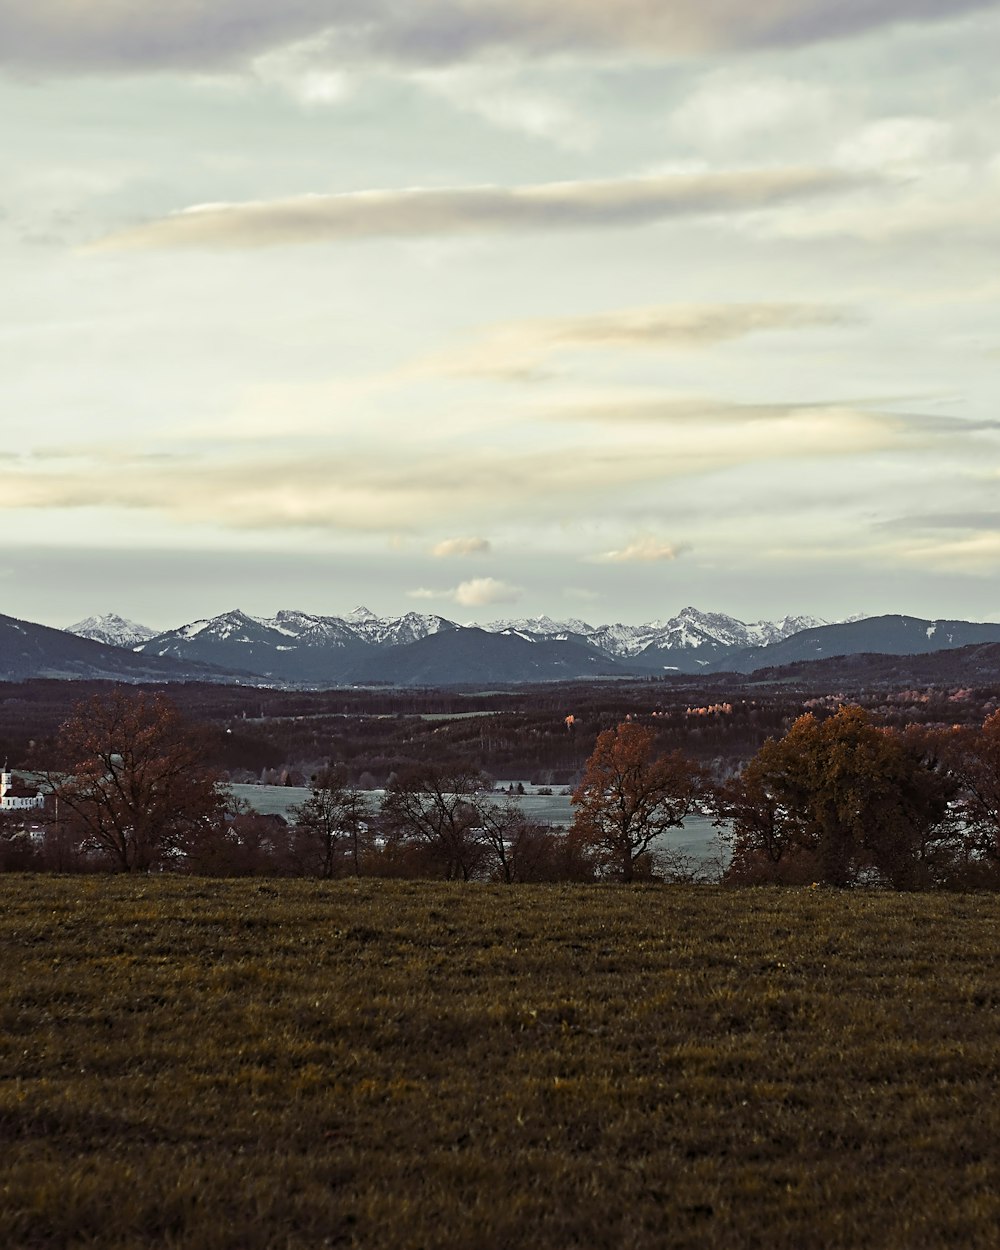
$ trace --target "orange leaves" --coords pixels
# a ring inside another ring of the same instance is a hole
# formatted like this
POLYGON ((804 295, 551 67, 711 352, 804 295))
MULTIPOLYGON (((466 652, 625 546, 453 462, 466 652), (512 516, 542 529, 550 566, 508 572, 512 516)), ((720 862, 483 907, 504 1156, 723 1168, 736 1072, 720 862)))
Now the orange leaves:
POLYGON ((573 832, 592 846, 610 870, 627 882, 636 876, 636 861, 649 852, 655 839, 671 828, 680 827, 707 785, 700 767, 679 752, 656 756, 654 730, 632 721, 600 734, 581 781, 571 800, 576 810, 573 832))

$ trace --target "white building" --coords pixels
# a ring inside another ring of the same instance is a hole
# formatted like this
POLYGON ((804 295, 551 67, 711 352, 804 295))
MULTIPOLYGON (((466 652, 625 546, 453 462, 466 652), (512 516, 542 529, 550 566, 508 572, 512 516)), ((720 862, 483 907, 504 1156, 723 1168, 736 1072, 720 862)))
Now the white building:
POLYGON ((45 798, 36 788, 28 787, 22 783, 16 782, 6 766, 0 774, 0 811, 42 810, 45 805, 45 798))

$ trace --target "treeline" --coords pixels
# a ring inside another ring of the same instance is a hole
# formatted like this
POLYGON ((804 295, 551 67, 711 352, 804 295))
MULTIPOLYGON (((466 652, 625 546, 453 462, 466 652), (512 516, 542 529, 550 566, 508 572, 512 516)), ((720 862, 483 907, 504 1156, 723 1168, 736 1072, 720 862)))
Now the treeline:
MULTIPOLYGON (((185 718, 200 725, 203 762, 234 783, 285 777, 303 785, 328 766, 344 767, 355 785, 383 788, 394 774, 447 759, 459 759, 499 780, 522 780, 562 787, 575 786, 600 734, 630 718, 653 728, 661 752, 684 749, 720 776, 739 770, 771 737, 780 737, 804 711, 825 714, 844 703, 858 703, 884 725, 979 725, 998 707, 995 687, 812 691, 781 684, 768 685, 731 676, 698 679, 676 677, 634 682, 558 684, 491 692, 377 690, 289 691, 196 684, 146 689, 146 694, 167 696, 185 718)), ((38 681, 0 686, 0 753, 15 767, 38 772, 55 766, 57 730, 80 697, 107 696, 114 688, 105 684, 38 681)))
POLYGON ((1000 712, 994 712, 979 726, 930 727, 913 724, 901 729, 877 724, 870 713, 857 706, 846 706, 825 717, 810 713, 798 719, 783 737, 769 740, 738 775, 715 790, 713 804, 719 818, 727 823, 733 856, 726 879, 739 884, 819 882, 840 887, 865 882, 897 889, 1000 888, 1000 712))
MULTIPOLYGON (((291 823, 242 808, 206 761, 206 732, 192 727, 165 696, 117 690, 82 703, 57 731, 45 815, 10 813, 0 834, 0 864, 7 869, 182 871, 221 875, 403 876, 514 881, 648 879, 678 871, 664 865, 664 840, 694 812, 712 812, 731 853, 724 880, 732 884, 867 884, 897 889, 1000 888, 1000 711, 976 725, 881 724, 862 706, 816 707, 764 742, 739 771, 721 770, 689 749, 704 725, 752 721, 752 704, 719 703, 629 719, 599 731, 580 767, 573 795, 575 818, 568 832, 529 821, 513 797, 497 796, 492 778, 467 757, 438 748, 437 757, 394 770, 376 809, 345 763, 316 772, 310 798, 294 810, 291 823)), ((479 717, 436 726, 447 729, 483 720, 498 735, 497 717, 479 717)), ((571 742, 579 732, 572 721, 559 730, 571 742)))

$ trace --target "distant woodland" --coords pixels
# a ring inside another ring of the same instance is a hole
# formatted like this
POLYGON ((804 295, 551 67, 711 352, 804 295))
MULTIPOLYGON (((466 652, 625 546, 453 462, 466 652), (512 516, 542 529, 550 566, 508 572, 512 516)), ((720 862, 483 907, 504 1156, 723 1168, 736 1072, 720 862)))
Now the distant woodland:
MULTIPOLYGON (((561 684, 488 692, 369 689, 321 691, 289 691, 193 684, 169 686, 169 697, 187 719, 204 727, 204 764, 233 780, 304 784, 329 765, 342 766, 349 781, 364 788, 382 787, 391 776, 412 766, 460 761, 501 781, 519 780, 562 787, 575 785, 600 733, 631 717, 654 728, 660 751, 684 750, 721 779, 743 766, 770 737, 780 737, 801 714, 854 703, 870 712, 874 721, 887 727, 979 725, 1000 706, 998 686, 870 687, 863 682, 836 687, 792 682, 740 681, 729 676, 702 681, 680 680, 561 684)), ((33 681, 0 685, 0 755, 14 769, 37 770, 51 767, 55 733, 77 702, 112 688, 109 684, 33 681)))

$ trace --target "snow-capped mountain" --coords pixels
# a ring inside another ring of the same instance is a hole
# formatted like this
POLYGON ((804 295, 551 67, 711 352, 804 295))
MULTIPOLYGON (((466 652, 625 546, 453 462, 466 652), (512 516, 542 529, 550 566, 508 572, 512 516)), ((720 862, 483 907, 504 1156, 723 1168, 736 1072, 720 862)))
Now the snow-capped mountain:
POLYGON ((834 656, 867 655, 909 655, 981 644, 1000 644, 1000 624, 885 616, 826 625, 804 615, 748 624, 730 616, 687 607, 668 621, 593 626, 577 618, 559 621, 547 616, 494 622, 487 630, 415 613, 385 619, 362 607, 342 616, 320 616, 286 609, 269 618, 256 618, 236 609, 136 643, 132 632, 143 628, 113 615, 79 623, 71 632, 50 630, 10 619, 0 652, 0 675, 20 679, 30 676, 119 676, 124 680, 216 680, 281 682, 315 687, 374 682, 402 685, 450 685, 572 680, 580 678, 750 672, 834 656), (117 645, 71 635, 102 628, 117 645))
POLYGON ((770 645, 804 629, 828 624, 817 618, 802 616, 786 616, 777 622, 765 621, 746 623, 722 613, 706 613, 692 607, 685 607, 678 615, 667 622, 651 641, 657 647, 692 648, 707 645, 734 647, 770 645))
POLYGON ((493 633, 537 634, 549 637, 559 635, 574 635, 587 636, 594 632, 595 627, 577 618, 570 618, 558 621, 546 615, 540 617, 497 620, 481 626, 472 626, 493 633))
POLYGON ((97 616, 91 616, 66 628, 65 632, 108 645, 130 649, 156 636, 158 631, 113 613, 97 616))
POLYGON ((353 668, 370 654, 413 643, 438 632, 459 628, 442 617, 410 613, 398 618, 381 618, 361 606, 345 616, 323 616, 285 609, 268 618, 251 617, 239 609, 190 624, 150 639, 134 648, 144 653, 203 662, 279 680, 312 682, 347 680, 353 668))
POLYGON ((304 612, 292 610, 281 610, 273 618, 254 618, 258 623, 283 635, 288 641, 285 645, 348 647, 357 644, 357 632, 344 620, 338 617, 312 615, 304 612))
POLYGON ((762 621, 749 624, 722 613, 705 613, 693 607, 687 607, 668 621, 657 620, 639 625, 619 623, 593 626, 579 620, 556 621, 547 616, 493 622, 483 628, 491 632, 507 632, 551 638, 573 636, 587 641, 609 655, 621 658, 636 658, 651 648, 655 651, 690 651, 704 649, 712 651, 741 647, 770 645, 805 629, 827 624, 820 619, 807 616, 787 616, 776 622, 762 621))
POLYGON ((405 645, 440 632, 460 628, 455 622, 436 615, 411 612, 397 618, 381 618, 364 607, 357 607, 343 618, 357 636, 377 647, 405 645))

